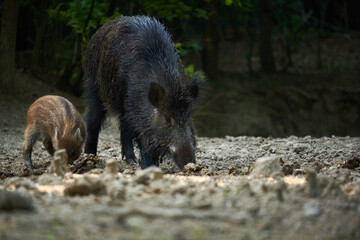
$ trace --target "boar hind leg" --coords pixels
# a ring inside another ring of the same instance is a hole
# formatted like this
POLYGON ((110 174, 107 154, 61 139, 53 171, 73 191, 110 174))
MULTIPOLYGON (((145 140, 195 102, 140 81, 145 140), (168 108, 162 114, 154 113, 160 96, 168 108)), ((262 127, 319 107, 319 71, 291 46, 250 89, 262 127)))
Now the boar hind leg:
POLYGON ((86 116, 85 120, 86 124, 87 136, 85 147, 85 153, 90 154, 94 154, 96 155, 97 150, 98 138, 102 123, 105 118, 106 114, 106 112, 100 99, 96 100, 92 99, 92 100, 89 104, 89 109, 86 116))
POLYGON ((47 139, 44 139, 43 142, 43 144, 46 149, 51 156, 53 156, 55 151, 54 147, 53 146, 52 141, 47 139))
POLYGON ((25 141, 23 147, 23 154, 27 168, 28 167, 31 171, 33 168, 31 157, 33 147, 39 137, 39 133, 37 132, 35 128, 27 128, 25 131, 24 138, 25 136, 25 141))
POLYGON ((122 154, 122 159, 126 161, 129 164, 138 164, 134 152, 134 148, 132 139, 128 133, 124 126, 126 124, 121 123, 120 126, 121 136, 122 154))

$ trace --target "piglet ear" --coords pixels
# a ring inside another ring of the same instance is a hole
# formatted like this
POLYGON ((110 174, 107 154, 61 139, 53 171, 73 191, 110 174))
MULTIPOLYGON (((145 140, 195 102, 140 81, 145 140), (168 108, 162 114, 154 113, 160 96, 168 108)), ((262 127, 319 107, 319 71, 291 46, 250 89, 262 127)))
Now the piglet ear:
POLYGON ((75 136, 76 140, 81 143, 83 142, 83 139, 81 135, 81 132, 80 128, 77 128, 77 129, 74 136, 75 136))
POLYGON ((148 95, 150 103, 155 107, 158 108, 160 108, 161 104, 165 99, 165 91, 163 87, 162 87, 158 84, 154 82, 151 82, 150 84, 149 95, 148 95))
POLYGON ((58 129, 56 126, 54 132, 54 137, 53 138, 55 142, 59 140, 60 136, 58 130, 58 129))

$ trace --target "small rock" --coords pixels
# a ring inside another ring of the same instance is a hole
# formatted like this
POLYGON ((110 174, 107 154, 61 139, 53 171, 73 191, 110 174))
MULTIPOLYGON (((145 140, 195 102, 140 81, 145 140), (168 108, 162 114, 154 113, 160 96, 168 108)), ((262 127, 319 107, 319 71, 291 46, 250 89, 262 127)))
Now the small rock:
POLYGON ((306 202, 308 203, 305 203, 303 207, 304 213, 304 215, 309 217, 313 216, 317 216, 319 215, 321 211, 319 205, 311 202, 306 202))
POLYGON ((188 164, 184 166, 184 172, 191 172, 200 171, 202 168, 202 166, 197 164, 192 163, 188 163, 188 164))
POLYGON ((114 201, 119 200, 125 200, 126 188, 123 186, 121 181, 115 181, 113 182, 112 182, 106 186, 106 192, 109 197, 114 201))
POLYGON ((163 176, 161 169, 157 167, 150 167, 143 170, 137 170, 135 174, 134 181, 139 184, 149 185, 152 181, 155 181, 159 179, 162 179, 162 174, 163 176))
POLYGON ((212 170, 208 169, 201 169, 200 174, 201 176, 205 175, 209 176, 213 176, 214 174, 214 172, 212 170))
POLYGON ((295 153, 299 153, 304 151, 309 148, 309 145, 308 144, 298 143, 293 145, 293 150, 295 153))
POLYGON ((63 176, 65 175, 67 162, 68 162, 68 157, 65 149, 62 149, 55 151, 54 156, 49 167, 49 173, 54 173, 58 176, 64 177, 63 176))
POLYGON ((161 194, 159 193, 165 192, 163 191, 172 188, 168 185, 164 184, 164 181, 154 181, 156 182, 152 182, 150 186, 151 186, 152 192, 156 194, 161 194))
POLYGON ((29 179, 21 177, 14 177, 5 180, 4 185, 5 189, 14 190, 18 188, 23 187, 29 190, 33 190, 36 189, 35 183, 29 179))
POLYGON ((91 170, 87 173, 92 174, 97 174, 98 175, 104 172, 104 170, 102 169, 96 168, 91 170))
POLYGON ((315 170, 311 169, 308 169, 306 172, 306 182, 307 180, 306 187, 306 193, 311 197, 320 197, 322 192, 318 182, 317 179, 315 170))
POLYGON ((125 218, 125 223, 127 227, 127 228, 132 229, 140 229, 147 224, 148 224, 148 220, 142 216, 138 215, 131 215, 125 218))
POLYGON ((228 167, 228 174, 230 175, 234 173, 235 173, 237 168, 234 166, 232 165, 228 167))
POLYGON ((144 193, 148 188, 148 186, 141 184, 136 184, 134 181, 132 186, 127 188, 126 190, 126 194, 127 196, 131 196, 131 198, 138 197, 142 198, 142 196, 144 193))
POLYGON ((82 154, 79 159, 75 160, 69 167, 70 171, 74 173, 83 173, 88 172, 93 169, 96 168, 104 168, 104 161, 98 158, 99 157, 92 154, 82 154))
POLYGON ((45 173, 40 176, 39 176, 38 180, 38 184, 45 185, 58 185, 63 184, 63 180, 62 177, 58 176, 55 176, 52 174, 45 173))
POLYGON ((91 161, 87 161, 86 164, 88 168, 89 169, 93 169, 95 164, 93 164, 95 163, 91 161))
POLYGON ((323 177, 319 179, 319 186, 323 189, 322 193, 322 197, 330 196, 335 197, 342 197, 344 196, 344 192, 340 187, 338 183, 331 178, 330 179, 323 177))
POLYGON ((254 167, 251 173, 250 174, 251 176, 264 177, 268 177, 276 175, 283 175, 282 169, 280 163, 280 157, 276 156, 271 156, 269 157, 263 157, 256 160, 254 167))
POLYGON ((262 149, 266 151, 271 147, 271 144, 265 144, 261 146, 262 149))
POLYGON ((211 201, 207 200, 201 200, 203 201, 199 201, 193 202, 193 207, 199 209, 208 209, 212 207, 212 205, 211 201))
POLYGON ((135 173, 135 170, 133 169, 125 169, 123 172, 123 174, 130 174, 131 175, 135 173))
POLYGON ((276 147, 271 147, 269 150, 270 153, 276 153, 277 149, 276 147))
POLYGON ((72 183, 66 186, 64 192, 64 194, 69 196, 80 195, 86 195, 93 194, 100 195, 105 193, 105 186, 101 180, 97 178, 91 178, 85 175, 84 177, 77 179, 72 183))
POLYGON ((212 204, 210 200, 205 198, 203 197, 205 196, 197 195, 192 199, 192 205, 194 208, 201 209, 208 209, 212 207, 212 204))
POLYGON ((106 164, 104 172, 110 174, 117 174, 118 170, 118 168, 117 161, 115 159, 111 159, 107 161, 106 164))
POLYGON ((299 168, 298 169, 294 169, 292 174, 296 176, 299 175, 305 175, 306 173, 307 172, 303 169, 299 168))
POLYGON ((281 201, 285 200, 284 199, 284 191, 286 191, 287 187, 287 185, 283 182, 285 181, 280 181, 276 183, 271 186, 272 190, 274 190, 276 192, 278 200, 281 201))
POLYGON ((182 195, 186 193, 188 188, 186 185, 180 185, 178 186, 172 187, 172 193, 173 195, 180 194, 182 195))
POLYGON ((288 162, 289 163, 284 163, 282 167, 282 171, 283 171, 285 175, 289 175, 293 174, 293 173, 295 169, 299 169, 300 168, 300 164, 296 163, 288 162))
POLYGON ((353 155, 351 158, 343 162, 340 166, 342 168, 354 169, 360 167, 360 157, 356 156, 353 155))
POLYGON ((110 152, 114 152, 116 150, 114 148, 110 148, 106 151, 110 152))
POLYGON ((225 141, 226 140, 230 142, 233 142, 235 139, 235 137, 226 135, 225 137, 225 141))
POLYGON ((22 194, 18 192, 12 192, 4 190, 0 190, 0 211, 11 211, 19 209, 20 210, 28 210, 32 211, 34 210, 34 206, 32 197, 28 194, 22 194))
POLYGON ((228 167, 228 174, 231 175, 240 175, 241 173, 241 169, 240 169, 237 167, 233 165, 232 165, 228 167))

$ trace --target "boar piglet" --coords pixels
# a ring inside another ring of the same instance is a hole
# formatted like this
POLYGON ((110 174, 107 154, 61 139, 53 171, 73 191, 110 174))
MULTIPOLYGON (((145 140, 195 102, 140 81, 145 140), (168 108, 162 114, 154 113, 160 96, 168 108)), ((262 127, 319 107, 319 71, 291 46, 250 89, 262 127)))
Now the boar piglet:
POLYGON ((23 153, 26 164, 29 169, 33 169, 31 157, 32 149, 37 140, 42 140, 44 146, 52 157, 56 150, 65 149, 68 157, 68 162, 71 163, 80 156, 86 137, 86 132, 85 125, 79 113, 70 101, 60 96, 43 96, 35 101, 28 110, 27 115, 27 127, 24 134, 25 141, 23 147, 23 153))
POLYGON ((132 17, 121 17, 111 21, 100 28, 93 36, 89 42, 85 54, 86 59, 84 67, 87 92, 88 111, 85 119, 88 135, 84 152, 96 154, 99 131, 108 111, 118 118, 121 135, 122 155, 124 160, 129 163, 136 163, 133 143, 137 144, 140 150, 142 168, 154 165, 159 166, 159 160, 166 156, 170 156, 181 170, 189 162, 195 163, 195 143, 193 123, 191 117, 192 109, 199 92, 199 81, 196 76, 192 79, 188 80, 185 75, 179 56, 164 26, 154 18, 143 16, 136 16, 132 17))

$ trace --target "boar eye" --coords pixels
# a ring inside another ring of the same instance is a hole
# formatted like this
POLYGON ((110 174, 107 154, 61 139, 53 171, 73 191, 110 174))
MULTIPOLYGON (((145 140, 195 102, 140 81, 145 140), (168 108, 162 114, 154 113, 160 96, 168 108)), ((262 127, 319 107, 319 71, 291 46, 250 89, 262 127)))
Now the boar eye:
POLYGON ((170 117, 166 117, 166 124, 171 126, 175 126, 176 124, 175 120, 173 119, 175 118, 170 117))
POLYGON ((166 123, 166 124, 171 125, 171 118, 169 117, 165 117, 166 123))

